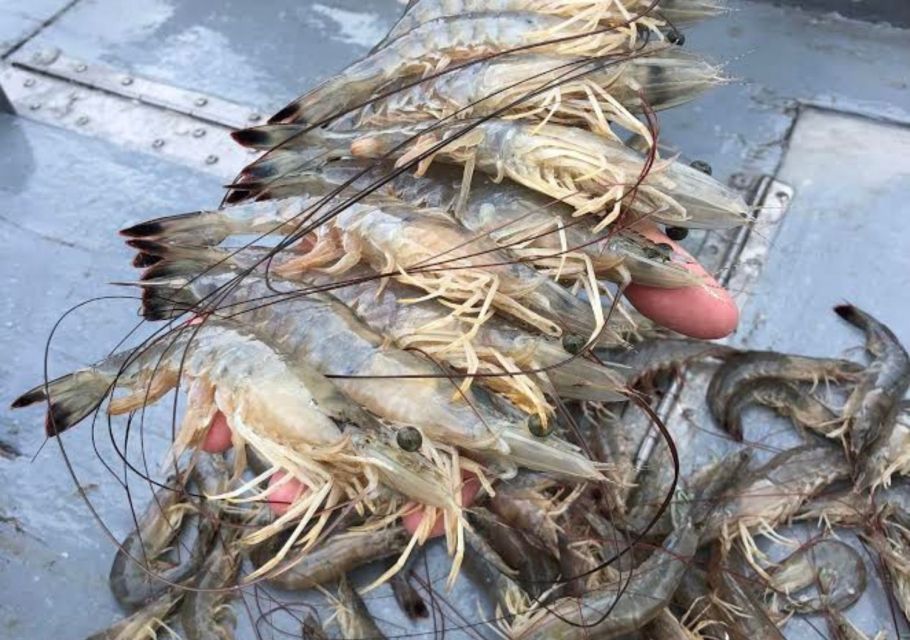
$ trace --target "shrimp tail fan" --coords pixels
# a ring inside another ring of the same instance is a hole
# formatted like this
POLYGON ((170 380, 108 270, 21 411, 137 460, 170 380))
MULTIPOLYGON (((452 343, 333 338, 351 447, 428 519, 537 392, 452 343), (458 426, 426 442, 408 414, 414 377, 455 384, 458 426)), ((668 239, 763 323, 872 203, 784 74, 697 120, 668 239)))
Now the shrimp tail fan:
POLYGON ((46 402, 48 406, 45 422, 45 430, 47 437, 54 437, 80 422, 100 406, 111 389, 112 379, 94 368, 88 368, 71 373, 35 387, 13 401, 11 408, 22 408, 41 402, 46 402))
POLYGON ((203 262, 187 259, 178 259, 172 260, 164 259, 145 270, 139 283, 126 283, 142 286, 142 300, 139 315, 148 320, 169 320, 197 310, 200 302, 198 295, 188 285, 191 279, 210 269, 209 265, 203 262))

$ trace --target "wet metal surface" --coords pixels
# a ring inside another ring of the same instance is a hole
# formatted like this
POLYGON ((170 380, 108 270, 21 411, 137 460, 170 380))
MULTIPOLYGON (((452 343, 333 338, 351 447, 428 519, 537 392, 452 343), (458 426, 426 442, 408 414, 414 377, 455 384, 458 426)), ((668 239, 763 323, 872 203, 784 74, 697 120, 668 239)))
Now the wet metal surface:
MULTIPOLYGON (((905 127, 798 107, 806 103, 910 123, 910 31, 761 3, 735 2, 732 15, 687 30, 687 45, 724 63, 735 82, 692 104, 661 115, 662 134, 689 157, 708 160, 718 176, 775 174, 797 192, 758 284, 747 284, 751 298, 735 343, 828 355, 859 344, 860 338, 837 319, 829 308, 845 298, 881 316, 908 343, 910 330, 904 318, 909 263, 901 248, 908 226, 901 213, 910 193, 907 176, 910 145, 905 127)), ((104 283, 130 276, 129 255, 114 234, 129 221, 211 205, 220 200, 220 181, 199 171, 221 171, 175 155, 173 165, 152 147, 142 153, 0 113, 0 274, 5 294, 0 299, 0 398, 6 401, 42 379, 44 343, 54 322, 66 308, 93 295, 125 295, 104 283)), ((68 56, 177 86, 217 95, 267 114, 368 50, 402 10, 395 0, 220 2, 213 0, 80 0, 10 57, 24 62, 57 47, 68 56)), ((0 439, 25 455, 0 461, 0 606, 0 638, 82 637, 120 616, 105 583, 114 547, 86 510, 53 442, 30 464, 43 439, 39 410, 12 413, 0 412, 0 439)), ((51 376, 99 358, 135 325, 134 300, 107 300, 83 308, 69 318, 50 349, 51 376)), ((117 538, 132 527, 122 488, 98 460, 87 424, 63 438, 79 476, 117 538)), ((67 4, 60 1, 0 0, 0 55, 67 4)), ((470 637, 450 628, 478 619, 478 599, 463 579, 440 606, 451 626, 445 637, 470 637)), ((392 635, 416 632, 416 626, 399 626, 401 616, 386 589, 368 595, 369 606, 392 635)), ((672 422, 682 439, 713 429, 706 417, 690 411, 702 398, 683 397, 672 422)), ((168 407, 159 407, 146 420, 149 465, 157 466, 169 422, 168 407)), ((881 588, 872 590, 858 609, 865 630, 874 632, 884 606, 881 588)), ((700 454, 683 460, 691 469, 720 454, 728 444, 714 433, 710 446, 689 447, 700 454)), ((769 440, 761 436, 776 429, 759 413, 750 428, 765 445, 793 443, 789 430, 769 440)), ((447 564, 436 546, 429 575, 441 592, 447 564)), ((116 461, 105 423, 95 429, 102 460, 116 461)), ((131 146, 130 135, 84 129, 83 133, 131 146)), ((813 637, 811 629, 797 625, 787 629, 791 638, 813 637)), ((139 481, 131 475, 139 506, 146 500, 139 481)), ((252 637, 247 617, 241 613, 241 638, 252 637)), ((209 151, 212 135, 197 138, 200 153, 209 151)), ((429 620, 419 630, 431 634, 435 628, 429 620)), ((289 618, 284 629, 297 631, 289 618)))
MULTIPOLYGON (((4 403, 43 380, 42 354, 54 323, 66 309, 93 296, 133 294, 105 283, 131 277, 130 254, 115 234, 128 220, 199 207, 218 198, 220 182, 207 176, 64 131, 0 114, 0 245, 2 252, 0 315, 0 397, 4 403)), ((0 638, 80 638, 120 615, 105 583, 114 548, 85 507, 67 471, 56 442, 49 442, 33 462, 29 461, 44 441, 41 411, 16 412, 0 411, 0 440, 23 455, 0 462, 0 638)), ((49 350, 49 376, 55 376, 104 356, 137 323, 135 299, 98 301, 73 313, 65 322, 49 350)), ((63 438, 76 472, 104 520, 120 538, 133 526, 122 486, 105 470, 93 448, 90 424, 63 438)), ((145 439, 152 468, 157 468, 168 433, 167 408, 149 413, 145 439)), ((95 430, 100 456, 110 464, 118 461, 103 422, 95 430)), ((140 479, 130 474, 140 506, 147 500, 140 479)), ((122 477, 122 464, 115 467, 122 477)))
POLYGON ((121 0, 84 0, 30 42, 22 51, 32 53, 44 47, 59 47, 72 56, 161 80, 173 85, 217 95, 270 112, 277 110, 305 89, 343 67, 348 62, 365 54, 386 32, 402 10, 395 0, 302 2, 295 0, 272 0, 258 3, 216 0, 149 0, 142 2, 125 2, 121 0))

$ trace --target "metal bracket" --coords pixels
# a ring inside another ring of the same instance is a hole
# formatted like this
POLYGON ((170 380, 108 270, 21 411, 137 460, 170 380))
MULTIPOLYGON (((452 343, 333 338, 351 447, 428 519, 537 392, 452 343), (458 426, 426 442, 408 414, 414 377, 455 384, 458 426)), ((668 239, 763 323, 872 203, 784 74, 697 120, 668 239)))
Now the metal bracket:
POLYGON ((197 117, 71 82, 65 79, 8 64, 0 66, 0 83, 6 88, 8 100, 21 116, 47 124, 105 140, 119 146, 162 156, 172 161, 212 174, 224 180, 233 179, 255 152, 241 148, 229 137, 230 127, 201 120, 197 117))
POLYGON ((192 117, 198 120, 232 129, 250 127, 263 121, 261 111, 214 96, 180 88, 131 74, 122 72, 94 63, 88 63, 68 56, 55 47, 27 55, 23 53, 12 57, 10 61, 14 66, 93 89, 105 92, 192 117))

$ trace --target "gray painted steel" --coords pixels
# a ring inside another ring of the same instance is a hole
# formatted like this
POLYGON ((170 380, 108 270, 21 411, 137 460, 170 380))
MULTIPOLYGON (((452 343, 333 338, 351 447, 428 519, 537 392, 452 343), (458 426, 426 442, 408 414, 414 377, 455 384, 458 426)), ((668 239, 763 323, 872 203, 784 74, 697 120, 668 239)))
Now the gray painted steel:
MULTIPOLYGON (((905 205, 910 194, 906 122, 910 122, 910 31, 761 3, 735 2, 731 15, 687 30, 688 47, 713 55, 737 81, 694 104, 662 115, 663 137, 690 157, 708 160, 719 175, 775 173, 797 192, 758 285, 754 286, 736 343, 822 354, 839 352, 860 342, 828 309, 845 298, 881 315, 907 342, 907 274, 905 205), (794 128, 800 102, 867 115, 861 118, 803 109, 794 128)), ((197 159, 180 166, 148 152, 127 149, 0 113, 0 278, 5 288, 0 300, 0 398, 6 401, 42 379, 44 342, 57 317, 68 307, 91 296, 125 294, 103 283, 130 277, 129 253, 118 241, 115 230, 134 220, 211 205, 220 199, 220 181, 204 173, 197 159)), ((351 0, 239 2, 208 0, 81 0, 54 19, 68 3, 54 0, 0 0, 0 56, 22 45, 10 58, 23 60, 54 47, 83 60, 180 87, 210 93, 268 113, 365 52, 393 21, 401 6, 391 0, 364 3, 351 0)), ((0 460, 0 638, 81 638, 119 617, 105 580, 114 547, 84 508, 53 441, 30 463, 42 442, 39 411, 13 412, 0 411, 0 441, 24 455, 0 460)), ((135 325, 135 300, 108 300, 86 306, 69 317, 50 348, 51 376, 99 358, 135 325)), ((62 439, 86 491, 117 538, 132 526, 122 491, 94 453, 88 424, 62 439)), ((478 620, 478 597, 462 579, 443 606, 450 628, 478 620)), ((157 466, 170 418, 167 406, 148 415, 145 437, 151 467, 157 466)), ((403 625, 386 589, 368 595, 368 604, 392 634, 413 633, 419 628, 403 625)), ((872 590, 854 613, 867 632, 875 632, 886 612, 880 588, 872 590)), ((437 545, 431 553, 430 578, 441 591, 447 566, 437 545)), ((117 461, 104 423, 94 429, 103 460, 117 461)), ((673 424, 709 427, 704 416, 684 414, 685 397, 673 424)), ((773 425, 758 413, 751 427, 759 440, 773 425)), ((716 437, 713 445, 692 450, 716 456, 725 442, 716 437)), ((812 637, 810 629, 796 625, 787 630, 792 638, 812 637)), ((253 637, 240 604, 241 638, 253 637)), ((139 506, 146 500, 141 483, 131 474, 139 506)), ((712 263, 712 245, 705 243, 705 261, 712 263)), ((700 237, 694 233, 689 245, 699 250, 700 237)), ((284 630, 296 632, 290 619, 283 620, 284 630)), ((445 637, 468 637, 464 632, 448 632, 445 637)), ((704 462, 693 455, 686 465, 704 462)))

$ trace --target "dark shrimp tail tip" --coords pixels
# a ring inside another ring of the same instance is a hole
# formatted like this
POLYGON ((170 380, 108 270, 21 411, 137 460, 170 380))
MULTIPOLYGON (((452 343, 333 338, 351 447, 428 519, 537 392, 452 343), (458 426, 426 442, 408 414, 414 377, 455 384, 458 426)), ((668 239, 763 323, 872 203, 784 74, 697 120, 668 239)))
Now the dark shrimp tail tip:
POLYGON ((295 118, 298 113, 298 108, 296 100, 280 110, 271 117, 268 121, 269 124, 276 124, 281 123, 286 120, 295 118))
POLYGON ((163 260, 162 256, 158 256, 140 252, 132 259, 132 266, 139 268, 147 268, 163 260))
POLYGON ((41 385, 21 395, 12 402, 10 406, 12 409, 23 408, 34 404, 38 402, 43 401, 47 398, 44 385, 41 385))

